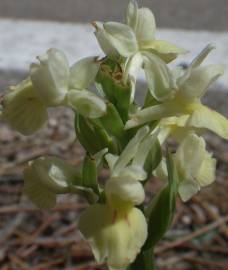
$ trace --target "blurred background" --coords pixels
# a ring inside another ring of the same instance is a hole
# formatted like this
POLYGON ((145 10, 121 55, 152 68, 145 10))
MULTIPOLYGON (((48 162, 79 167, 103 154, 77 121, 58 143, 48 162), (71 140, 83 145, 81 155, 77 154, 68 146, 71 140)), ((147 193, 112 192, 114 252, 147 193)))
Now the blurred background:
MULTIPOLYGON (((68 196, 61 197, 58 206, 52 211, 42 212, 33 207, 22 193, 23 181, 22 172, 28 160, 47 154, 61 156, 73 164, 78 164, 83 158, 83 152, 79 144, 75 142, 73 127, 73 118, 71 112, 64 109, 51 112, 48 126, 37 134, 29 137, 24 137, 13 131, 5 123, 0 123, 0 270, 48 270, 61 269, 70 270, 107 269, 94 263, 90 250, 77 231, 77 219, 80 212, 86 205, 80 198, 68 196)), ((71 63, 83 57, 91 55, 102 55, 94 36, 92 27, 89 23, 95 20, 105 21, 118 20, 123 20, 128 0, 0 0, 0 95, 10 85, 15 84, 26 77, 30 63, 35 60, 36 56, 41 54, 51 47, 56 47, 65 51, 71 63)), ((204 190, 187 204, 177 203, 177 213, 171 230, 166 236, 156 251, 159 269, 214 269, 228 270, 228 233, 227 220, 228 208, 227 204, 228 194, 228 144, 216 137, 208 133, 207 137, 209 148, 218 160, 217 183, 204 190)), ((208 43, 213 42, 217 48, 206 61, 212 63, 222 63, 228 68, 228 0, 140 0, 138 5, 150 7, 154 12, 158 26, 157 37, 167 40, 189 50, 189 54, 177 60, 174 65, 188 64, 195 55, 208 43)), ((212 86, 204 101, 208 105, 228 116, 228 70, 224 76, 212 86)), ((148 188, 148 195, 152 195, 160 185, 152 181, 148 188)), ((139 87, 144 88, 143 77, 139 87)))

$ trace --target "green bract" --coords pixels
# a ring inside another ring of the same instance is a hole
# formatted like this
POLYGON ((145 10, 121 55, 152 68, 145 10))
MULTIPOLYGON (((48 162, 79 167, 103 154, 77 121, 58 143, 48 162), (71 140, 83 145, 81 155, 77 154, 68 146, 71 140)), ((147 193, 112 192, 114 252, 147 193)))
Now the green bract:
POLYGON ((76 194, 85 198, 90 206, 80 215, 78 226, 83 236, 87 239, 98 262, 106 262, 110 270, 155 270, 153 250, 172 224, 178 193, 184 203, 203 188, 215 182, 216 159, 206 149, 206 143, 201 135, 208 130, 215 133, 224 139, 228 139, 228 121, 225 117, 203 105, 201 101, 209 86, 223 74, 225 68, 221 65, 201 65, 214 46, 208 45, 192 62, 186 69, 179 67, 171 70, 167 64, 186 51, 169 42, 155 39, 156 24, 153 13, 147 8, 139 8, 136 0, 130 0, 127 10, 125 23, 113 22, 94 22, 96 37, 105 55, 102 59, 93 56, 81 59, 70 67, 65 54, 57 49, 50 49, 43 55, 38 57, 38 63, 32 64, 27 79, 15 86, 9 88, 0 100, 0 119, 5 121, 14 129, 25 135, 30 135, 40 130, 48 120, 48 108, 62 106, 70 107, 75 115, 75 132, 78 140, 85 151, 85 156, 80 165, 68 164, 59 158, 46 156, 30 161, 24 172, 24 190, 26 194, 35 205, 43 209, 54 208, 59 194, 76 194), (148 88, 143 106, 139 106, 135 98, 136 82, 141 69, 144 72, 148 88), (157 178, 168 181, 164 185, 153 197, 146 200, 145 188, 153 173, 157 178), (168 151, 163 155, 163 148, 170 137, 176 141, 177 145, 172 154, 168 151), (107 179, 100 179, 102 169, 108 170, 107 179))

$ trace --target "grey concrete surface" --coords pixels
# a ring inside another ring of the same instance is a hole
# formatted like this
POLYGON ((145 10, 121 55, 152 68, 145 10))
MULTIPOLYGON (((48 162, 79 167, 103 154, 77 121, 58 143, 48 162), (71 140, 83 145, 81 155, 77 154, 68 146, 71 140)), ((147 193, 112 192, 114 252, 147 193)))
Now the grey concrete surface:
MULTIPOLYGON (((123 18, 124 10, 129 0, 0 0, 0 17, 23 18, 28 19, 51 20, 77 22, 89 22, 95 20, 118 20, 123 18)), ((156 15, 158 27, 163 27, 187 29, 204 29, 216 31, 228 31, 228 0, 138 0, 139 4, 150 7, 156 15)))
POLYGON ((0 93, 4 92, 9 86, 14 85, 15 85, 21 81, 26 78, 27 74, 23 72, 16 71, 10 70, 6 71, 4 70, 0 70, 0 93))

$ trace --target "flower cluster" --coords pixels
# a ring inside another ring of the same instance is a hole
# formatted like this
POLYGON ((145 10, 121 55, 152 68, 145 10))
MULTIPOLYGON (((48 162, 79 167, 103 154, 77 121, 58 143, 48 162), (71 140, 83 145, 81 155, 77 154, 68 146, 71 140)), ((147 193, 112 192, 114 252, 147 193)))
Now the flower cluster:
POLYGON ((83 196, 90 205, 81 216, 79 222, 79 229, 88 241, 98 262, 107 262, 109 269, 116 270, 124 270, 137 259, 137 264, 141 260, 146 264, 145 251, 152 250, 170 226, 175 208, 175 201, 178 193, 183 201, 187 201, 203 187, 210 185, 215 179, 216 161, 206 149, 206 142, 202 136, 208 129, 224 139, 228 139, 228 120, 224 117, 201 103, 201 99, 211 84, 223 74, 225 68, 221 65, 202 65, 204 60, 214 47, 210 45, 203 49, 187 68, 178 67, 171 70, 168 64, 181 54, 188 52, 169 42, 155 39, 156 22, 153 14, 148 8, 139 8, 135 0, 130 0, 127 10, 125 23, 111 22, 93 22, 96 38, 105 55, 103 58, 93 57, 85 58, 77 62, 71 68, 64 53, 57 49, 50 49, 43 55, 38 57, 39 63, 31 64, 28 78, 16 86, 9 88, 1 100, 0 117, 14 129, 25 135, 30 135, 41 129, 47 121, 49 107, 66 106, 72 108, 75 115, 75 128, 76 136, 87 153, 82 164, 78 166, 73 166, 56 157, 47 156, 31 161, 24 172, 25 185, 24 190, 32 202, 42 209, 55 207, 57 195, 69 193, 83 196), (145 207, 145 186, 152 174, 164 181, 164 186, 145 207), (135 97, 137 76, 142 69, 145 73, 148 89, 143 106, 138 106, 135 97), (179 145, 174 153, 163 154, 162 148, 171 136, 179 145), (104 168, 109 169, 109 176, 105 183, 99 180, 99 172, 104 168))

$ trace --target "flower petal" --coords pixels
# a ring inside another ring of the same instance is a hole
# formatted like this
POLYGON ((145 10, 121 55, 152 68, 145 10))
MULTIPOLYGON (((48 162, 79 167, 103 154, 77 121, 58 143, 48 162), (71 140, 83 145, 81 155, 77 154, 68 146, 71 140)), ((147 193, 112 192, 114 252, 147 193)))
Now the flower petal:
POLYGON ((173 87, 171 75, 167 66, 160 58, 155 55, 147 53, 144 57, 144 66, 145 74, 147 79, 148 85, 151 95, 159 101, 164 101, 168 99, 171 99, 173 95, 173 91, 172 87, 173 87))
MULTIPOLYGON (((132 167, 134 166, 139 168, 143 168, 148 155, 154 145, 155 142, 157 137, 157 132, 154 132, 156 133, 152 135, 152 134, 147 135, 142 141, 139 146, 132 163, 133 166, 132 167)), ((146 177, 143 179, 142 179, 143 181, 146 177)))
POLYGON ((199 185, 196 181, 192 180, 184 180, 179 184, 178 191, 181 198, 183 202, 185 202, 189 200, 193 196, 198 193, 199 189, 200 191, 200 187, 199 185))
POLYGON ((193 69, 190 75, 186 81, 181 85, 181 89, 179 93, 185 97, 185 98, 190 99, 200 98, 204 95, 208 88, 212 83, 218 79, 218 77, 224 74, 224 66, 222 65, 209 65, 204 67, 200 67, 193 69))
POLYGON ((122 215, 118 215, 118 212, 115 212, 106 205, 97 205, 90 206, 81 216, 79 222, 79 229, 91 245, 95 257, 98 262, 102 262, 106 260, 110 269, 117 270, 122 270, 126 269, 128 265, 134 261, 145 241, 147 237, 147 224, 144 216, 140 210, 134 208, 122 215), (92 219, 94 223, 90 223, 92 219))
POLYGON ((159 120, 163 118, 168 117, 174 116, 182 113, 182 108, 177 106, 179 105, 165 103, 163 104, 157 105, 146 108, 141 110, 134 115, 132 117, 130 120, 128 120, 125 126, 125 129, 128 129, 139 126, 146 123, 156 120, 159 120))
POLYGON ((86 57, 88 58, 84 58, 77 62, 71 67, 70 72, 70 80, 69 85, 70 89, 87 89, 94 81, 99 69, 99 65, 96 57, 86 57))
MULTIPOLYGON (((36 175, 39 180, 40 184, 46 186, 46 188, 50 190, 55 193, 64 193, 68 191, 68 187, 74 183, 76 179, 80 179, 79 177, 79 173, 75 167, 67 163, 63 160, 59 158, 55 157, 54 157, 44 156, 46 157, 41 157, 35 160, 30 163, 30 166, 36 175)), ((78 185, 81 183, 77 183, 78 185)))
POLYGON ((110 154, 105 155, 105 158, 108 164, 110 170, 113 171, 115 165, 119 157, 120 156, 115 155, 108 153, 110 154))
POLYGON ((130 0, 128 6, 126 14, 126 21, 127 25, 128 25, 134 30, 135 30, 138 22, 138 5, 136 0, 130 0))
POLYGON ((217 112, 203 105, 199 104, 197 104, 194 111, 189 119, 188 123, 186 124, 189 126, 200 128, 204 128, 209 130, 215 133, 221 137, 225 139, 228 139, 228 122, 227 118, 226 118, 217 112))
POLYGON ((140 45, 142 42, 150 40, 154 40, 155 36, 156 25, 154 16, 151 10, 147 8, 140 8, 138 11, 138 21, 136 31, 136 33, 137 39, 140 45))
POLYGON ((56 194, 48 189, 47 188, 47 187, 40 182, 40 178, 39 177, 30 166, 29 168, 25 169, 24 174, 24 191, 25 193, 34 204, 38 207, 42 209, 49 209, 54 207, 56 203, 56 194))
POLYGON ((196 178, 201 187, 203 187, 207 186, 211 184, 215 181, 216 165, 216 159, 212 158, 211 154, 209 153, 208 152, 203 163, 201 166, 201 167, 196 178))
POLYGON ((153 175, 162 180, 168 180, 168 173, 167 166, 165 158, 162 158, 162 159, 158 167, 153 171, 153 175))
POLYGON ((114 176, 118 176, 120 172, 124 169, 133 158, 135 155, 138 149, 140 143, 143 139, 148 133, 149 132, 149 128, 146 126, 138 130, 136 134, 130 141, 123 151, 122 152, 114 167, 112 174, 114 176))
POLYGON ((95 34, 95 35, 100 46, 104 53, 111 58, 115 59, 116 58, 118 57, 118 52, 112 44, 108 38, 108 35, 106 31, 104 30, 103 23, 99 22, 95 22, 93 23, 96 29, 95 34))
POLYGON ((134 33, 132 29, 127 25, 121 23, 113 22, 107 22, 109 23, 104 23, 104 28, 106 32, 108 35, 107 36, 110 42, 116 49, 119 53, 121 55, 125 57, 128 57, 137 52, 138 48, 137 41, 134 33))
POLYGON ((129 58, 128 59, 125 64, 123 75, 123 80, 126 85, 129 78, 132 87, 131 92, 132 90, 131 97, 131 102, 133 102, 135 96, 135 92, 137 77, 142 66, 143 62, 143 58, 141 54, 142 53, 136 53, 136 54, 129 58))
POLYGON ((128 178, 133 180, 134 181, 142 181, 146 179, 147 175, 147 174, 141 165, 141 164, 135 164, 133 159, 132 165, 127 166, 124 170, 120 172, 120 176, 124 178, 128 178))
POLYGON ((200 66, 201 64, 212 50, 215 48, 212 44, 208 44, 210 45, 207 45, 191 63, 188 67, 186 71, 183 74, 178 80, 178 85, 181 87, 184 82, 188 79, 192 72, 194 68, 196 68, 200 66))
POLYGON ((177 150, 176 154, 175 155, 175 162, 178 172, 180 176, 180 179, 194 179, 195 177, 198 173, 204 160, 206 153, 207 153, 205 148, 206 146, 204 139, 192 133, 190 133, 181 143, 177 150))
POLYGON ((64 99, 68 89, 68 83, 70 71, 69 68, 69 64, 67 59, 64 53, 59 50, 55 49, 49 49, 46 54, 38 57, 38 60, 41 62, 38 64, 32 64, 30 69, 31 77, 32 82, 36 90, 38 95, 42 102, 48 106, 55 106, 60 104, 64 99))
POLYGON ((102 116, 106 113, 106 103, 99 97, 95 94, 87 90, 70 90, 67 95, 68 98, 68 102, 77 112, 86 117, 93 118, 98 118, 102 116))
POLYGON ((192 62, 190 65, 191 68, 195 68, 201 65, 202 62, 204 61, 211 51, 215 49, 215 46, 212 44, 208 44, 199 54, 192 62))
POLYGON ((141 183, 129 177, 129 175, 126 176, 122 175, 118 176, 120 177, 115 177, 111 178, 106 182, 105 191, 106 194, 108 198, 109 203, 114 207, 117 205, 119 205, 119 201, 122 200, 125 204, 128 203, 131 205, 140 205, 145 199, 145 194, 144 189, 141 183))
POLYGON ((48 118, 46 107, 41 102, 37 96, 36 92, 32 86, 30 80, 26 80, 21 83, 15 87, 11 88, 11 90, 4 96, 3 100, 3 104, 2 119, 8 122, 11 127, 19 132, 24 135, 30 135, 36 132, 42 128, 45 124, 48 118))
POLYGON ((153 41, 147 41, 143 42, 140 44, 142 49, 147 50, 152 50, 153 53, 157 55, 164 61, 167 63, 171 62, 172 60, 176 59, 177 56, 181 54, 186 54, 188 51, 175 45, 169 42, 162 40, 155 40, 153 41))

